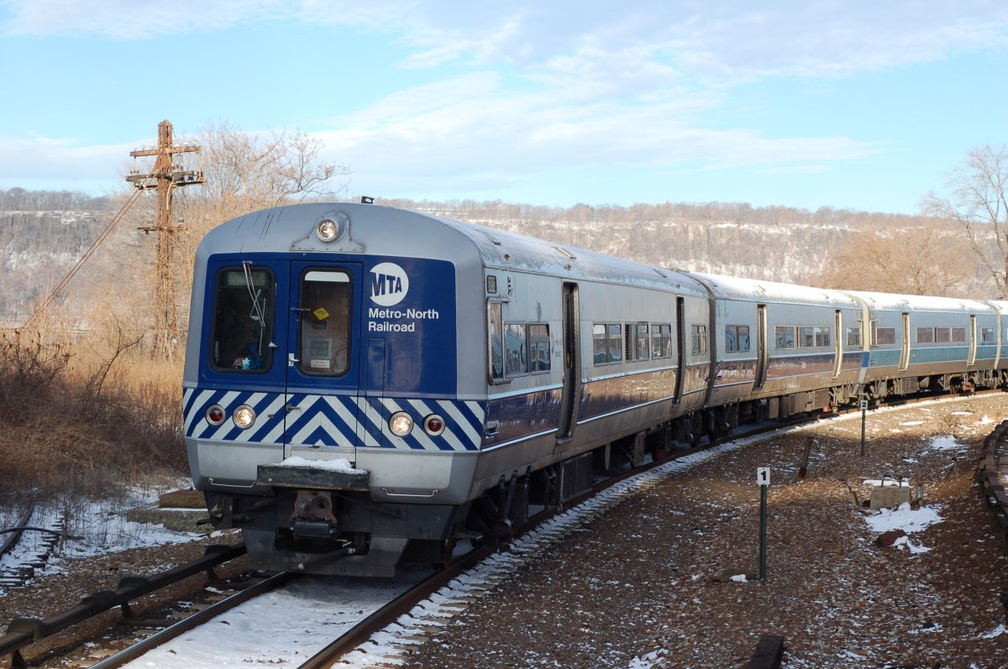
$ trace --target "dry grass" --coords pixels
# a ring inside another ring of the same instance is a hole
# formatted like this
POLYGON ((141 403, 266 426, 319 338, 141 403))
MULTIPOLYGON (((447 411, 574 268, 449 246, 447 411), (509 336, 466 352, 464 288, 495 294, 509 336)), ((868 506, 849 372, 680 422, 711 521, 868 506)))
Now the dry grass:
POLYGON ((138 340, 104 336, 89 342, 51 341, 12 335, 0 339, 0 496, 22 496, 27 491, 43 496, 58 494, 112 495, 149 475, 168 472, 180 475, 187 471, 181 428, 180 388, 181 365, 153 361, 139 349, 138 340))

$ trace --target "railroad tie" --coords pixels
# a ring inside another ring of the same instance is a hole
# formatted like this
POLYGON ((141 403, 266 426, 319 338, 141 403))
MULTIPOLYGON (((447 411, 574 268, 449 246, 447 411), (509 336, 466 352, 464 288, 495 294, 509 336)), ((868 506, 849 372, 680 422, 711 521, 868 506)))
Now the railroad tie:
POLYGON ((779 669, 782 663, 784 646, 784 637, 777 635, 764 635, 758 643, 755 651, 745 669, 779 669))

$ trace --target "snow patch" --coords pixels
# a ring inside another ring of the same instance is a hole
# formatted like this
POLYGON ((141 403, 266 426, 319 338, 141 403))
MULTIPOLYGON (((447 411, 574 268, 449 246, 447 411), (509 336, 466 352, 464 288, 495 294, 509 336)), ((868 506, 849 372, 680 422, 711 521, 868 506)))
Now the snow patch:
POLYGON ((931 450, 941 452, 960 451, 966 448, 963 444, 959 443, 953 436, 938 436, 931 439, 929 447, 931 450))
POLYGON ((274 466, 285 467, 299 467, 344 473, 353 474, 365 474, 367 470, 355 469, 346 458, 329 459, 323 460, 309 459, 298 456, 291 456, 274 466))
POLYGON ((872 531, 880 534, 892 530, 901 529, 908 534, 921 531, 942 520, 938 510, 939 506, 923 506, 917 509, 913 509, 905 502, 896 509, 880 509, 877 513, 865 517, 865 521, 872 531))

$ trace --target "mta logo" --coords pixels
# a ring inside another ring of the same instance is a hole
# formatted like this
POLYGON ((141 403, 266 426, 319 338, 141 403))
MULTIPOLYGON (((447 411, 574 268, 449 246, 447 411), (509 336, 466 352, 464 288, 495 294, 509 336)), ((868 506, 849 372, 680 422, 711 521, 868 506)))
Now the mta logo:
POLYGON ((404 299, 409 289, 409 280, 404 270, 398 264, 385 262, 374 266, 371 270, 371 300, 376 304, 387 307, 395 305, 404 299))

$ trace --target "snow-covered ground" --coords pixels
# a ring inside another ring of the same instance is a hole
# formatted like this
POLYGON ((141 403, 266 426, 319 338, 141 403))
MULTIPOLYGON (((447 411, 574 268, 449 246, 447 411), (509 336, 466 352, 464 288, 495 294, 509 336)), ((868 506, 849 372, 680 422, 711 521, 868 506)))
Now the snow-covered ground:
MULTIPOLYGON (((196 540, 205 536, 197 533, 173 531, 159 525, 130 521, 126 515, 130 508, 155 506, 161 489, 134 490, 124 498, 113 500, 63 500, 35 507, 29 526, 35 529, 24 532, 21 539, 10 553, 0 557, 0 576, 16 574, 22 565, 39 561, 40 556, 49 554, 45 565, 36 569, 36 573, 52 573, 62 571, 71 560, 79 560, 131 549, 153 547, 196 540), (46 545, 47 534, 54 531, 63 534, 51 551, 46 545)), ((12 508, 0 508, 0 529, 10 529, 18 525, 20 510, 12 508)), ((0 595, 5 591, 0 584, 0 595)))
MULTIPOLYGON (((417 578, 415 573, 404 578, 380 582, 314 577, 240 607, 129 666, 175 668, 260 665, 295 666, 417 578)), ((376 657, 388 657, 392 663, 407 662, 404 654, 452 617, 461 616, 467 607, 508 580, 543 553, 554 550, 560 541, 627 497, 646 490, 663 480, 760 441, 749 439, 674 461, 615 487, 610 493, 586 502, 512 544, 509 551, 501 553, 456 580, 390 628, 375 636, 347 660, 346 667, 370 667, 376 657)), ((168 530, 160 526, 128 521, 124 512, 132 506, 153 504, 157 492, 137 492, 131 499, 113 503, 79 503, 66 508, 68 535, 46 567, 45 572, 62 570, 71 562, 123 550, 194 541, 203 535, 168 530)), ((927 529, 943 524, 943 503, 929 503, 914 509, 908 505, 863 515, 865 528, 873 536, 896 528, 907 534, 895 547, 910 556, 922 555, 935 548, 918 538, 927 529)), ((952 434, 926 438, 910 451, 886 462, 914 466, 923 460, 946 457, 948 464, 969 457, 969 445, 952 434)), ((918 419, 876 421, 884 412, 871 412, 875 440, 885 433, 897 440, 926 427, 929 409, 917 408, 918 419)), ((663 666, 664 653, 658 649, 634 657, 624 665, 634 669, 663 666)), ((957 412, 977 437, 996 421, 965 411, 957 412)), ((985 639, 995 639, 1006 633, 1004 626, 988 628, 985 639)), ((0 570, 16 565, 19 553, 0 559, 0 570)), ((6 528, 13 521, 13 512, 0 510, 0 520, 6 528)), ((55 523, 54 517, 42 514, 33 524, 55 523)), ((937 471, 952 465, 940 464, 931 466, 937 471)), ((615 666, 599 657, 599 666, 615 666)), ((827 459, 813 461, 827 467, 827 459)), ((792 430, 773 436, 778 440, 792 430)), ((31 552, 30 542, 21 555, 31 552)), ((864 660, 862 652, 849 651, 864 660)), ((746 588, 744 577, 737 587, 746 588)))

